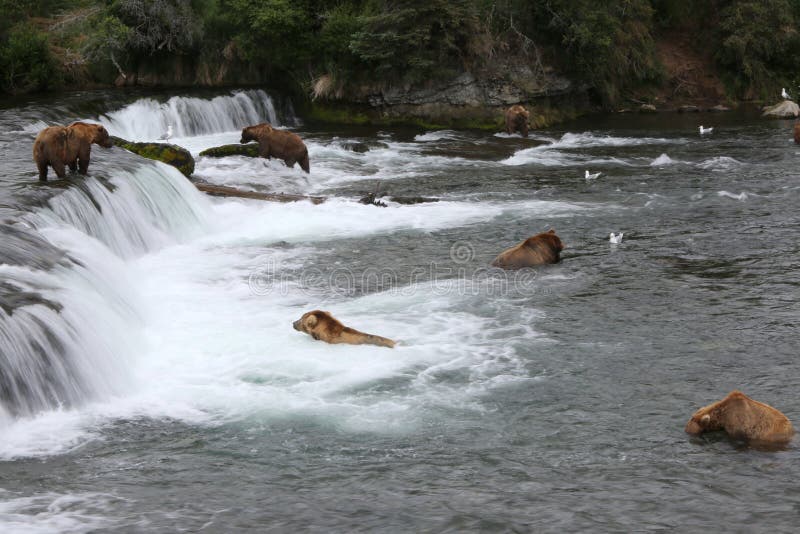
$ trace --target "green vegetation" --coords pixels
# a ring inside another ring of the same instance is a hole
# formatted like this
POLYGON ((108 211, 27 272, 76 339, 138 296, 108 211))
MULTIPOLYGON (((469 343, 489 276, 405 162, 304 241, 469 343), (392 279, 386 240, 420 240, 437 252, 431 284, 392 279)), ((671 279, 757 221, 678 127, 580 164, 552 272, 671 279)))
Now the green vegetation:
POLYGON ((713 62, 733 98, 757 98, 773 93, 776 86, 797 87, 796 72, 800 72, 800 0, 431 0, 0 0, 0 92, 15 93, 83 85, 89 82, 111 83, 117 76, 182 59, 182 64, 239 65, 258 72, 263 80, 280 80, 283 86, 318 99, 333 101, 391 86, 419 86, 466 71, 479 72, 521 61, 537 73, 551 67, 592 90, 600 102, 610 106, 619 103, 625 96, 665 82, 656 46, 665 35, 683 32, 698 50, 713 51, 713 62))

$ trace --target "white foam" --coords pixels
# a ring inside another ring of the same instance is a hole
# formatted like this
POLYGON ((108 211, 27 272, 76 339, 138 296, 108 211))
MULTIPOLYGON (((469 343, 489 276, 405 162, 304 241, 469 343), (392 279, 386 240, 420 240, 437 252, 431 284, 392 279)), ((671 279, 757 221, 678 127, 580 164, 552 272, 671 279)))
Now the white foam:
POLYGON ((707 159, 697 164, 697 167, 714 172, 722 172, 742 166, 743 163, 731 157, 723 156, 719 156, 713 158, 707 159))
POLYGON ((439 130, 416 135, 414 140, 420 142, 425 142, 445 140, 454 140, 462 138, 463 136, 457 132, 452 130, 439 130))
POLYGON ((659 157, 655 158, 650 164, 651 168, 652 167, 666 166, 673 165, 680 162, 679 161, 674 160, 667 155, 666 153, 662 153, 659 157))
POLYGON ((743 191, 738 194, 732 193, 724 190, 716 192, 718 196, 723 197, 734 199, 734 200, 745 201, 751 196, 746 192, 743 191))
POLYGON ((631 163, 615 157, 597 157, 572 151, 579 148, 608 147, 633 146, 655 144, 672 144, 686 142, 681 139, 649 138, 637 138, 606 136, 597 135, 588 132, 580 134, 566 133, 560 139, 544 145, 520 150, 500 163, 507 165, 522 165, 533 164, 547 166, 569 166, 589 164, 631 165, 631 163))
POLYGON ((14 493, 0 489, 0 531, 10 534, 48 534, 56 532, 65 534, 94 532, 104 529, 110 529, 115 522, 112 518, 112 502, 119 499, 107 494, 95 493, 61 494, 53 492, 38 493, 30 496, 18 496, 14 493))

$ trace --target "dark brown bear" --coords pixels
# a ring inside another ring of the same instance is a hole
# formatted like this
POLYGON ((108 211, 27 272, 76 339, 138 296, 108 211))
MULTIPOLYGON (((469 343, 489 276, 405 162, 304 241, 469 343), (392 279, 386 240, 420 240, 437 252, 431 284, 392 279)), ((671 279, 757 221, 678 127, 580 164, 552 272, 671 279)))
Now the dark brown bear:
POLYGON ((730 436, 737 439, 768 444, 778 444, 787 442, 792 438, 794 431, 791 423, 785 415, 776 409, 766 404, 754 400, 739 391, 732 391, 722 400, 699 409, 692 416, 685 428, 685 432, 694 435, 698 435, 707 432, 723 430, 730 436))
POLYGON ((51 166, 58 177, 63 179, 65 176, 65 164, 67 161, 67 138, 68 132, 67 128, 59 126, 52 126, 46 128, 39 132, 34 142, 33 149, 33 158, 38 168, 40 181, 47 181, 48 170, 48 166, 51 166))
POLYGON ((326 311, 315 310, 306 313, 298 320, 293 323, 294 329, 311 335, 314 339, 333 344, 367 344, 393 348, 395 344, 394 340, 375 335, 367 334, 345 326, 326 311))
POLYGON ((91 145, 96 144, 105 148, 109 148, 113 146, 113 142, 104 126, 97 124, 92 124, 80 122, 75 122, 67 126, 67 149, 65 162, 73 172, 77 169, 80 174, 87 174, 90 159, 91 145))
POLYGON ((259 144, 259 155, 268 159, 272 157, 281 158, 290 169, 297 162, 306 173, 310 172, 309 160, 307 147, 299 136, 291 132, 276 129, 267 123, 262 123, 257 125, 245 127, 242 131, 240 143, 245 143, 256 140, 259 144))
POLYGON ((529 119, 530 113, 521 105, 514 105, 506 110, 505 115, 506 132, 510 135, 517 131, 524 137, 528 137, 529 125, 529 119))
POLYGON ((498 255, 491 265, 502 269, 513 270, 547 264, 557 263, 560 259, 559 253, 565 247, 553 228, 547 232, 539 234, 529 238, 517 245, 504 251, 498 255))

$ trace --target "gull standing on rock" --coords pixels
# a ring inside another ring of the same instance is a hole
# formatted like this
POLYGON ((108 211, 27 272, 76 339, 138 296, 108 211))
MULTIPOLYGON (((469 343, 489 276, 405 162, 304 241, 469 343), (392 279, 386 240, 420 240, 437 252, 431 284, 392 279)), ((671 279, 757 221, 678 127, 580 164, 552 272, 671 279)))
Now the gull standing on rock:
POLYGON ((713 131, 713 127, 705 128, 701 125, 700 124, 699 129, 700 135, 702 135, 710 133, 713 131))
POLYGON ((788 100, 790 99, 790 97, 788 93, 786 92, 785 88, 782 88, 782 90, 781 95, 783 99, 788 100))

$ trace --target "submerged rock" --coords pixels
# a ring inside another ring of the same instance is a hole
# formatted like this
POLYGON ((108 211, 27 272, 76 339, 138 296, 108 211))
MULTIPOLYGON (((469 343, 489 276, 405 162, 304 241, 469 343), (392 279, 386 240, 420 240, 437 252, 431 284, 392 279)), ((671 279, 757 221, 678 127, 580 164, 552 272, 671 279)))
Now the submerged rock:
POLYGON ((728 112, 732 109, 728 107, 721 104, 719 104, 708 109, 708 111, 713 112, 728 112))
POLYGON ((684 105, 678 108, 678 112, 682 113, 699 112, 700 110, 701 109, 697 106, 693 105, 684 105))
POLYGON ((253 191, 247 191, 231 187, 211 184, 200 182, 193 182, 197 189, 212 196, 231 197, 280 202, 310 201, 314 204, 319 204, 325 201, 325 197, 310 196, 280 193, 265 193, 253 191))
POLYGON ((255 143, 250 143, 248 144, 231 144, 214 147, 205 150, 199 153, 200 156, 207 157, 225 157, 239 155, 249 157, 258 157, 259 144, 255 143))
POLYGON ((786 100, 771 107, 767 107, 763 112, 761 116, 773 118, 782 118, 786 119, 791 118, 797 118, 800 114, 800 107, 794 102, 790 100, 786 100))
POLYGON ((180 146, 167 143, 145 142, 131 142, 121 138, 112 136, 115 145, 146 158, 156 160, 170 165, 176 168, 188 178, 193 172, 195 167, 194 159, 188 150, 180 146))
POLYGON ((360 203, 367 205, 374 205, 380 207, 387 207, 387 204, 380 199, 386 197, 389 201, 405 205, 411 205, 432 202, 438 202, 439 198, 416 196, 388 196, 386 192, 381 193, 371 193, 366 195, 359 200, 360 203))

